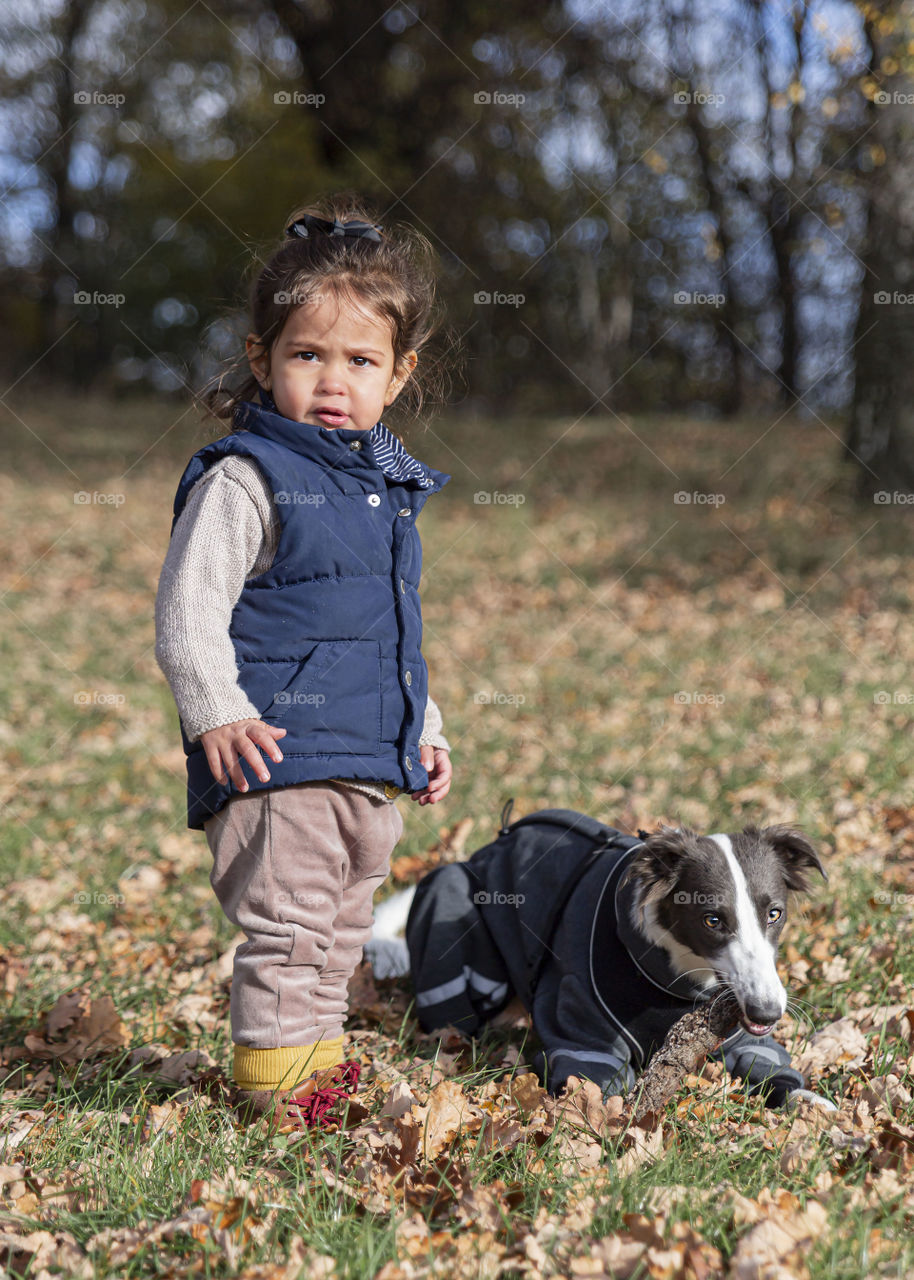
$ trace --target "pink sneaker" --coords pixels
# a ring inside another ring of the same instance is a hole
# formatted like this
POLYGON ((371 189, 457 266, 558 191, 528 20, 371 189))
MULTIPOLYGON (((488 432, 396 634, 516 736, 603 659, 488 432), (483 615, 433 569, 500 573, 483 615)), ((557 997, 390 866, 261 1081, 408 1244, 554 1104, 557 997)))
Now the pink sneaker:
POLYGON ((315 1074, 311 1091, 307 1093, 297 1090, 283 1100, 277 1108, 276 1119, 280 1124, 291 1122, 303 1128, 326 1127, 336 1122, 338 1117, 330 1114, 341 1100, 356 1093, 362 1064, 349 1060, 315 1074))

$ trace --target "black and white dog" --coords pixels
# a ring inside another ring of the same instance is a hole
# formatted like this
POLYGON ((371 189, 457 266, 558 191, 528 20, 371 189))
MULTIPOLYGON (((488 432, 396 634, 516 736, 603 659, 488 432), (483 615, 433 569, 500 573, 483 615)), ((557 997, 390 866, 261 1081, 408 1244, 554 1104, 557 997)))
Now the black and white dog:
POLYGON ((533 1063, 548 1087, 556 1091, 571 1074, 595 1080, 607 1095, 629 1090, 675 1021, 696 1003, 729 989, 739 1002, 741 1026, 721 1045, 720 1056, 730 1072, 775 1106, 804 1096, 830 1108, 833 1104, 810 1093, 783 1046, 769 1035, 787 1007, 787 994, 776 969, 779 938, 786 921, 789 891, 805 891, 810 872, 825 875, 819 856, 803 832, 781 825, 712 835, 667 828, 635 838, 573 811, 549 810, 519 820, 465 862, 442 865, 376 909, 374 934, 365 951, 379 978, 412 971, 418 1020, 428 1032, 450 1024, 472 1034, 518 996, 543 1046, 533 1063))

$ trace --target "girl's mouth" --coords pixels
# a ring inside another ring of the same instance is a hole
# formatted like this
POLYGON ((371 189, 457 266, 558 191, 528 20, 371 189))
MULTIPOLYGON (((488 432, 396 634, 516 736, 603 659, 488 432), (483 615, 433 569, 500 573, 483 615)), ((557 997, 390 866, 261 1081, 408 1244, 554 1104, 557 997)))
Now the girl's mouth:
POLYGON ((327 425, 333 427, 341 427, 348 419, 348 414, 340 410, 331 409, 316 410, 316 416, 327 425))

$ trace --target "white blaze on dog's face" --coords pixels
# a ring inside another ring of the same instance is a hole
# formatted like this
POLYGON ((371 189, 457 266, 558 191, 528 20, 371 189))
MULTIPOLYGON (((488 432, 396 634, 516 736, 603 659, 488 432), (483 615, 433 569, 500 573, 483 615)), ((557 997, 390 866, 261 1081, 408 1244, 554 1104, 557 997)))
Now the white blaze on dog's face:
POLYGON ((776 969, 777 944, 786 916, 786 890, 779 876, 766 876, 761 884, 753 883, 751 890, 741 861, 736 857, 730 835, 710 836, 723 851, 735 890, 729 899, 735 918, 735 928, 715 957, 715 971, 736 994, 746 1020, 744 1025, 750 1033, 764 1035, 786 1011, 787 995, 776 969))
POLYGON ((752 1034, 765 1035, 785 1012, 787 996, 776 970, 777 945, 786 917, 788 891, 806 889, 806 872, 814 869, 826 876, 815 850, 802 833, 783 826, 763 828, 749 827, 735 835, 701 836, 691 830, 665 830, 648 839, 628 872, 639 886, 635 922, 644 936, 665 950, 675 971, 708 988, 724 985, 733 991, 741 1008, 743 1027, 752 1034))

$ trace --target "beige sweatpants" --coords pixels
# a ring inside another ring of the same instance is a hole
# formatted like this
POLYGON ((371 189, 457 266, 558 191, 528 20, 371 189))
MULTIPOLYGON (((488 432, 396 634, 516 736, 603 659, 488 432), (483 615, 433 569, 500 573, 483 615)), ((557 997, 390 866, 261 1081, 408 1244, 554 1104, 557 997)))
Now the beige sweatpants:
POLYGON ((236 1045, 271 1048, 333 1040, 342 1035, 347 1009, 348 983, 372 929, 372 895, 388 874, 390 856, 403 831, 403 820, 396 806, 336 782, 311 782, 235 795, 204 826, 214 861, 210 881, 226 916, 246 933, 248 940, 235 951, 231 995, 231 1038, 236 1045))

